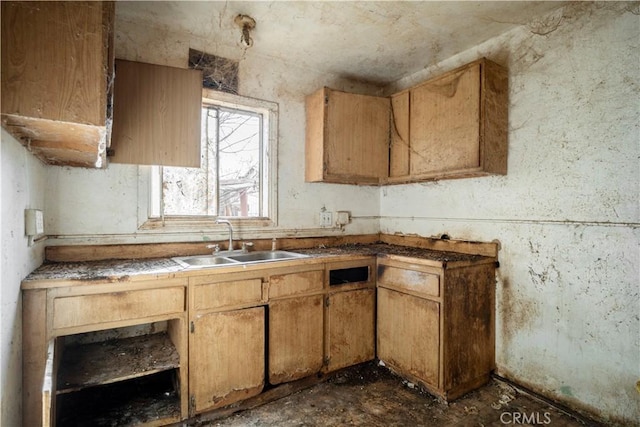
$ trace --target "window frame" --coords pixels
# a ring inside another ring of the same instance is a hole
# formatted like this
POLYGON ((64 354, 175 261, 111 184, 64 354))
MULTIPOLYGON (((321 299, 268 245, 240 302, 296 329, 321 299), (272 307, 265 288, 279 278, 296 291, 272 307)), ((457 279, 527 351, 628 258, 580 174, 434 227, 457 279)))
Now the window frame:
POLYGON ((162 168, 150 166, 139 170, 139 175, 144 175, 144 171, 148 171, 148 187, 142 190, 140 199, 146 198, 146 210, 138 215, 144 217, 139 225, 140 230, 190 231, 207 229, 216 227, 215 220, 219 218, 229 220, 233 225, 242 226, 242 230, 259 229, 277 226, 277 175, 278 107, 277 103, 204 88, 202 92, 202 104, 211 104, 230 109, 256 111, 263 115, 263 142, 266 147, 266 157, 262 163, 268 168, 266 189, 268 204, 264 217, 230 217, 213 215, 205 216, 163 216, 161 202, 162 168))

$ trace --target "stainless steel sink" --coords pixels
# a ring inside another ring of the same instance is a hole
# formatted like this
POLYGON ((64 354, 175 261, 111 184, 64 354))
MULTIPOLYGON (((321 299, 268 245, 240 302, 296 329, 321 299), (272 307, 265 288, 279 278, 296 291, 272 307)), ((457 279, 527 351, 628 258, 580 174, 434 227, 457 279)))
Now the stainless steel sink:
POLYGON ((252 252, 244 254, 229 256, 228 258, 242 263, 270 261, 290 259, 295 258, 300 258, 309 257, 306 255, 285 251, 261 251, 259 252, 252 252))
POLYGON ((188 269, 211 268, 211 267, 237 265, 250 264, 309 257, 307 255, 285 251, 259 251, 241 254, 225 255, 208 255, 181 257, 176 257, 172 259, 182 266, 188 269))
POLYGON ((205 255, 207 256, 194 256, 188 257, 172 258, 177 262, 182 265, 186 267, 200 267, 233 264, 237 262, 229 259, 225 257, 219 256, 205 255))

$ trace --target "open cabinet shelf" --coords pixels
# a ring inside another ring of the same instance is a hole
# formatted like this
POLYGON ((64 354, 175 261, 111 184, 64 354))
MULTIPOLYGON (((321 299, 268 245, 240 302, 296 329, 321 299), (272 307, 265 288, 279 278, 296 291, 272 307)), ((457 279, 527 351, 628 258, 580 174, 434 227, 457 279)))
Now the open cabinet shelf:
POLYGON ((87 344, 75 345, 65 348, 58 374, 57 383, 57 394, 63 394, 93 386, 102 385, 149 375, 168 370, 180 368, 180 359, 177 350, 166 333, 156 333, 156 334, 140 336, 87 344))
POLYGON ((160 426, 180 421, 181 417, 180 398, 175 386, 177 370, 171 370, 140 377, 85 389, 80 392, 62 394, 57 397, 58 416, 56 426, 116 426, 131 425, 160 426))
POLYGON ((60 345, 61 358, 56 377, 56 426, 108 426, 133 425, 158 426, 181 421, 181 403, 179 382, 180 372, 180 356, 168 333, 161 332, 136 336, 111 339, 95 342, 60 345))

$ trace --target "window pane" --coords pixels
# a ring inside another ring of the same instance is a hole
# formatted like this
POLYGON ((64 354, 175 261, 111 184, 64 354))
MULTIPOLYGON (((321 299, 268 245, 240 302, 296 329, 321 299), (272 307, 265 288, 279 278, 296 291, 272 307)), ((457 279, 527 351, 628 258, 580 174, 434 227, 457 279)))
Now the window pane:
POLYGON ((264 216, 267 209, 266 185, 268 173, 265 163, 269 157, 262 140, 265 131, 261 113, 250 111, 232 109, 207 103, 202 109, 201 168, 197 169, 192 168, 164 167, 162 177, 163 211, 165 216, 217 216, 250 218, 264 216))
POLYGON ((256 217, 261 215, 260 208, 261 154, 260 117, 254 114, 236 111, 220 110, 219 123, 219 157, 218 161, 219 175, 219 216, 256 217))

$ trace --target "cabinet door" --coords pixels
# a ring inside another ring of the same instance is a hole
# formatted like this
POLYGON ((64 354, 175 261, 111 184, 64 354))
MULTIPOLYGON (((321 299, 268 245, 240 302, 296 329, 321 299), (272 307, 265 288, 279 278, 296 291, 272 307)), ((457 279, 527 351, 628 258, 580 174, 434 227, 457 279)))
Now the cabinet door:
POLYGON ((265 323, 264 307, 255 307, 247 309, 205 314, 194 319, 190 339, 190 358, 189 381, 192 406, 190 415, 223 406, 260 394, 264 385, 265 323))
POLYGON ((388 98, 375 97, 348 93, 337 91, 329 91, 328 96, 326 127, 326 149, 325 158, 327 174, 371 178, 377 182, 380 178, 386 177, 388 169, 388 160, 389 116, 390 106, 388 98))
POLYGON ((432 80, 416 87, 410 91, 410 127, 411 149, 410 172, 412 176, 433 175, 480 168, 480 63, 451 72, 440 78, 432 80))
POLYGON ((355 94, 324 88, 307 97, 306 104, 306 163, 305 178, 307 182, 327 182, 361 184, 377 184, 388 175, 389 155, 389 134, 390 102, 388 98, 355 94))
POLYGON ((440 303, 382 288, 378 288, 378 309, 377 318, 378 336, 377 347, 379 359, 396 369, 401 373, 417 378, 434 387, 438 388, 439 372, 440 310, 440 303))
POLYGON ((121 60, 116 60, 116 77, 114 87, 114 116, 112 140, 113 155, 110 161, 117 163, 194 167, 200 167, 202 91, 202 71, 185 69, 121 60))
POLYGON ((269 305, 269 355, 268 359, 269 369, 269 383, 277 384, 303 378, 319 372, 323 363, 323 295, 318 295, 273 301, 269 305))
POLYGON ((331 371, 371 360, 375 357, 375 289, 363 289, 353 291, 341 292, 330 295, 327 310, 327 344, 328 365, 327 370, 331 371))

